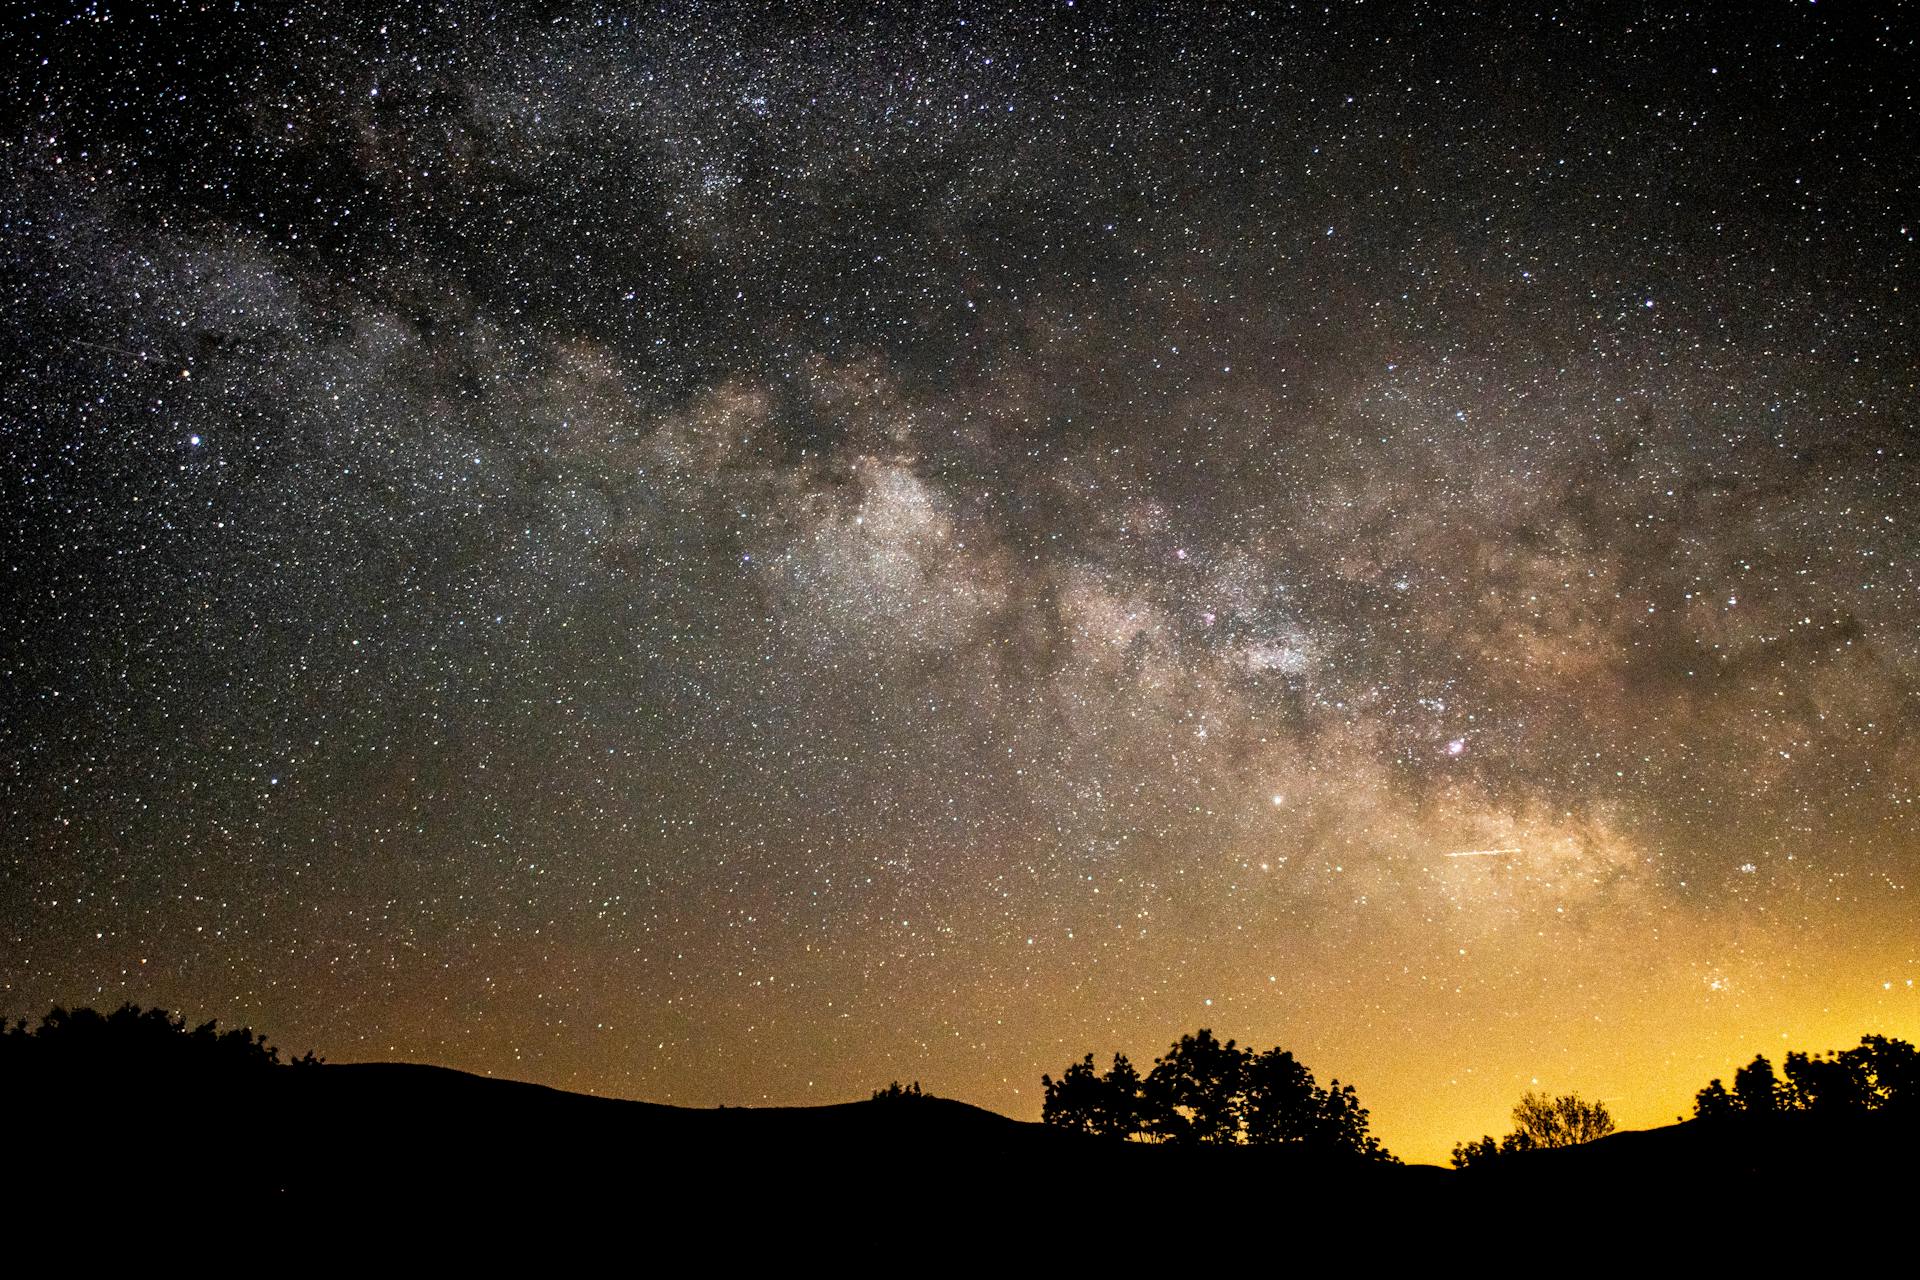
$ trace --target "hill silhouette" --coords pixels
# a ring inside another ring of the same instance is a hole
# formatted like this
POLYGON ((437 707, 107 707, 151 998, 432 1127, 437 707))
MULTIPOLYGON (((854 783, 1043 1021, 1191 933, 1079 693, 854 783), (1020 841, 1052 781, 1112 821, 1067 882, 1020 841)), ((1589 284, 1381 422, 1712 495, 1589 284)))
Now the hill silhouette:
POLYGON ((797 1222, 881 1215, 866 1234, 898 1232, 907 1209, 966 1223, 1025 1213, 1060 1226, 1098 1219, 1173 1238, 1183 1222, 1295 1220, 1330 1214, 1470 1221, 1561 1213, 1567 1206, 1756 1205, 1793 1188, 1797 1205, 1825 1196, 1911 1195, 1915 1125, 1909 1113, 1783 1111, 1694 1120, 1556 1149, 1524 1150, 1464 1171, 1402 1165, 1315 1145, 1126 1143, 894 1087, 867 1100, 812 1107, 691 1108, 605 1098, 419 1064, 325 1064, 309 1055, 290 1066, 252 1032, 189 1031, 163 1014, 128 1009, 105 1017, 81 1010, 39 1036, 0 1036, 0 1193, 9 1206, 284 1208, 438 1221, 484 1209, 527 1216, 616 1208, 686 1231, 717 1231, 774 1217, 797 1222))
POLYGON ((563 1207, 632 1199, 684 1221, 712 1222, 748 1204, 799 1212, 910 1197, 947 1206, 985 1202, 1018 1187, 1048 1187, 1065 1203, 1119 1179, 1142 1186, 1163 1182, 1184 1196, 1233 1195, 1233 1188, 1340 1187, 1372 1199, 1400 1184, 1450 1179, 1440 1168, 1391 1166, 1284 1149, 1205 1150, 1114 1144, 933 1096, 803 1107, 691 1108, 597 1097, 423 1064, 326 1064, 188 1084, 92 1080, 8 1082, 12 1111, 5 1157, 9 1197, 134 1203, 160 1189, 170 1197, 314 1207, 407 1205, 415 1213, 490 1204, 563 1207))
POLYGON ((1457 1176, 1480 1195, 1497 1197, 1546 1193, 1573 1196, 1602 1194, 1630 1187, 1635 1195, 1681 1198, 1716 1196, 1765 1198, 1795 1186, 1802 1195, 1814 1190, 1809 1184, 1826 1181, 1836 1190, 1850 1188, 1865 1193, 1914 1187, 1913 1159, 1920 1130, 1909 1118, 1865 1113, 1821 1114, 1783 1112, 1731 1121, 1692 1120, 1645 1130, 1619 1132, 1576 1146, 1515 1152, 1483 1169, 1460 1172, 1457 1176))
POLYGON ((1522 1152, 1482 1172, 1390 1165, 1283 1147, 1186 1148, 1140 1143, 1114 1144, 931 1096, 907 1105, 878 1100, 819 1106, 697 1109, 596 1097, 422 1064, 330 1064, 204 1087, 122 1088, 100 1097, 85 1084, 26 1092, 9 1082, 10 1118, 5 1155, 12 1196, 137 1201, 155 1191, 241 1203, 408 1205, 415 1212, 487 1202, 568 1204, 638 1196, 661 1210, 712 1214, 744 1200, 799 1205, 821 1200, 854 1203, 901 1192, 953 1204, 1009 1184, 1052 1187, 1066 1202, 1116 1182, 1157 1192, 1172 1206, 1304 1195, 1350 1197, 1373 1205, 1441 1208, 1596 1195, 1683 1196, 1765 1190, 1825 1169, 1863 1187, 1907 1181, 1913 1130, 1878 1117, 1783 1114, 1730 1124, 1698 1121, 1611 1136, 1576 1148, 1522 1152))

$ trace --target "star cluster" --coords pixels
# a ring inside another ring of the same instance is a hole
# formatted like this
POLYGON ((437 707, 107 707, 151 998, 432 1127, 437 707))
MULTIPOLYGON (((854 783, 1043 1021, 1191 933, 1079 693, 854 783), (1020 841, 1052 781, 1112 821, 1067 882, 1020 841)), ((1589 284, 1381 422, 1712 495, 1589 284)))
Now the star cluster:
POLYGON ((1915 403, 1915 27, 1904 5, 1465 17, 1443 5, 1137 11, 1088 3, 864 17, 808 6, 513 7, 359 19, 325 6, 48 7, 0 37, 11 92, 0 137, 0 820, 0 1006, 143 1001, 256 1024, 336 1058, 414 1058, 607 1093, 697 1104, 843 1100, 893 1078, 1031 1118, 1040 1074, 1092 1048, 1146 1058, 1187 1029, 1283 1045, 1357 1088, 1395 1151, 1434 1160, 1538 1081, 1606 1098, 1625 1124, 1657 1123, 1754 1049, 1920 1031, 1915 403))

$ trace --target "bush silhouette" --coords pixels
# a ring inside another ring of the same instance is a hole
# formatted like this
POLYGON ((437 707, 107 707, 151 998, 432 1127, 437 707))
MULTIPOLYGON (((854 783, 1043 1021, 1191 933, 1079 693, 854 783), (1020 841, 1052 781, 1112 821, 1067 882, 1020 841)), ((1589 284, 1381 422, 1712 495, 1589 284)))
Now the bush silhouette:
POLYGON ((1461 1169, 1485 1167, 1496 1159, 1520 1151, 1532 1149, 1533 1144, 1524 1134, 1515 1131, 1498 1140, 1487 1134, 1479 1140, 1456 1145, 1451 1156, 1451 1162, 1454 1168, 1461 1169))
POLYGON ((1522 1133, 1533 1147, 1552 1148, 1577 1145, 1603 1137, 1614 1131, 1614 1123, 1603 1102, 1588 1103, 1573 1093, 1549 1099, 1546 1095, 1528 1092, 1516 1106, 1513 1113, 1517 1132, 1522 1133))
POLYGON ((1455 1146, 1450 1160, 1456 1169, 1478 1168, 1520 1151, 1573 1146, 1589 1142, 1613 1132, 1615 1125, 1603 1102, 1588 1102, 1574 1094, 1553 1097, 1528 1091, 1515 1106, 1512 1113, 1515 1129, 1497 1142, 1491 1135, 1455 1146))

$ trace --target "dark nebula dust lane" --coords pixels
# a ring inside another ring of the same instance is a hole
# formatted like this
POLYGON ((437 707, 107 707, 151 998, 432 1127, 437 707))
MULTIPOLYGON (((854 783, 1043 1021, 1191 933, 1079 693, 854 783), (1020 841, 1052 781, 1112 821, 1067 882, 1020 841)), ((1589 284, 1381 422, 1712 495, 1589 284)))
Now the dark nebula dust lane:
POLYGON ((1086 3, 852 18, 831 8, 464 6, 360 20, 333 6, 54 5, 0 32, 0 742, 0 1010, 133 1000, 256 1025, 336 1059, 415 1059, 629 1097, 698 1104, 844 1100, 895 1078, 1031 1119, 1041 1074, 1094 1049, 1146 1060, 1187 1029, 1279 1045, 1359 1088, 1383 1141, 1414 1160, 1495 1126, 1534 1083, 1605 1098, 1625 1127, 1671 1120, 1698 1085, 1757 1052, 1920 1033, 1920 592, 1916 555, 1916 13, 1895 3, 1464 17, 1443 5, 1160 11, 1086 3))

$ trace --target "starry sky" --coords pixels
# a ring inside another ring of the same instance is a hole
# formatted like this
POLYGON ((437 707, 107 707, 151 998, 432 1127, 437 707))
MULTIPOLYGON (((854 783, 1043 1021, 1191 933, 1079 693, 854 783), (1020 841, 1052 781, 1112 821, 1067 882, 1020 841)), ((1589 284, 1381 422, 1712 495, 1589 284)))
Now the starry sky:
POLYGON ((1455 5, 937 7, 877 20, 832 7, 453 5, 358 18, 341 5, 51 4, 0 32, 0 381, 0 1009, 137 1001, 253 1025, 333 1060, 415 1059, 626 1097, 700 1105, 844 1101, 893 1080, 1036 1119, 1040 1076, 1091 1050, 1148 1060, 1185 1030, 1285 1048, 1358 1088, 1381 1138, 1403 1157, 1438 1161, 1536 1086, 1604 1098, 1624 1128, 1666 1122, 1750 1054, 1920 1033, 1920 578, 1916 578, 1916 15, 1909 5, 1538 6, 1467 20, 1455 5))

